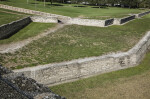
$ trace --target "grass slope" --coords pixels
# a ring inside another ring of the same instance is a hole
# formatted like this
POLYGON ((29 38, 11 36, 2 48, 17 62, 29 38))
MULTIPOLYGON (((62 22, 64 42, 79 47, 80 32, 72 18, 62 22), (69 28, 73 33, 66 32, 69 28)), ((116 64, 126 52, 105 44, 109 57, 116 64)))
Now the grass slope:
POLYGON ((64 96, 68 99, 149 99, 150 97, 150 93, 149 95, 150 89, 150 53, 148 53, 145 58, 144 60, 139 66, 122 70, 109 73, 103 74, 93 77, 88 78, 73 82, 59 85, 51 87, 50 88, 52 91, 60 95, 64 96))
POLYGON ((150 30, 150 24, 149 26, 150 20, 150 15, 148 15, 141 19, 137 19, 122 26, 113 26, 104 28, 96 27, 81 26, 75 25, 67 26, 60 30, 56 32, 38 40, 31 43, 22 49, 14 53, 10 54, 11 53, 5 54, 0 54, 0 64, 1 64, 10 68, 20 68, 39 65, 42 64, 46 64, 56 62, 60 62, 75 59, 94 56, 97 56, 111 52, 124 51, 126 51, 135 45, 138 41, 146 32, 150 30))
POLYGON ((26 0, 10 0, 8 1, 2 1, 0 2, 1 4, 5 4, 13 6, 35 10, 51 13, 63 15, 73 17, 89 18, 96 19, 105 19, 119 17, 128 16, 128 14, 135 13, 139 13, 143 11, 144 10, 135 9, 119 8, 112 7, 106 8, 91 8, 91 6, 81 7, 83 8, 79 7, 75 7, 74 8, 75 4, 61 4, 55 3, 55 5, 60 5, 62 6, 58 6, 50 5, 50 2, 46 2, 46 6, 44 8, 44 3, 39 1, 29 0, 29 4, 28 5, 26 0))
POLYGON ((51 28, 55 26, 57 24, 49 23, 37 23, 33 22, 31 23, 27 26, 15 34, 9 38, 8 39, 0 40, 0 44, 6 44, 12 42, 14 42, 26 39, 30 37, 32 37, 38 35, 38 34, 43 32, 45 30, 49 28, 51 28))
POLYGON ((11 22, 14 21, 18 20, 24 17, 27 17, 27 14, 20 13, 8 10, 2 9, 0 7, 0 25, 6 24, 11 22))

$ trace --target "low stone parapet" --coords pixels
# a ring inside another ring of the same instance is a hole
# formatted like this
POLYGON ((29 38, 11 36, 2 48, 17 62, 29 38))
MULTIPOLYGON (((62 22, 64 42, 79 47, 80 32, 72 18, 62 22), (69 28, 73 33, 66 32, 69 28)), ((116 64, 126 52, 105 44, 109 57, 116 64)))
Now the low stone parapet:
POLYGON ((150 11, 147 11, 142 13, 136 14, 136 18, 139 18, 144 16, 150 13, 150 11))
POLYGON ((30 17, 33 22, 37 22, 46 23, 58 23, 58 18, 56 17, 46 17, 42 16, 44 17, 40 16, 34 16, 30 17))
POLYGON ((75 18, 71 18, 65 23, 70 24, 75 24, 79 25, 92 26, 104 27, 105 25, 105 20, 101 20, 89 19, 85 19, 75 18))
POLYGON ((4 39, 9 37, 14 34, 18 31, 25 27, 26 26, 30 23, 32 22, 30 18, 31 17, 26 17, 28 18, 19 19, 21 20, 14 21, 8 24, 1 25, 0 28, 0 39, 4 39))
POLYGON ((32 78, 41 83, 49 85, 57 84, 70 81, 75 80, 82 78, 88 77, 90 76, 108 72, 114 71, 131 67, 138 65, 143 59, 143 58, 148 50, 149 50, 150 44, 150 32, 148 32, 139 42, 138 44, 137 44, 131 49, 127 52, 125 52, 110 54, 96 57, 92 57, 88 58, 74 60, 66 62, 52 64, 42 65, 34 67, 24 68, 25 69, 14 70, 14 72, 19 73, 19 72, 23 73, 27 76, 32 78))
POLYGON ((110 19, 105 20, 105 26, 113 25, 114 21, 114 18, 110 19))
POLYGON ((133 15, 131 16, 130 16, 122 18, 115 18, 114 21, 114 25, 119 25, 124 24, 136 18, 136 17, 137 16, 133 15))

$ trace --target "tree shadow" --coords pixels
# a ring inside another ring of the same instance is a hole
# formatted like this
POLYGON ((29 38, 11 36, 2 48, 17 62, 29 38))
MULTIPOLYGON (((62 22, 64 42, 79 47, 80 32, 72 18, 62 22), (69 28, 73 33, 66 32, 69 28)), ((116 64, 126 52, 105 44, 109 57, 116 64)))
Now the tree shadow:
POLYGON ((65 5, 57 4, 48 4, 46 5, 58 6, 63 6, 65 5))
POLYGON ((38 3, 29 3, 32 4, 40 4, 38 3))
POLYGON ((109 8, 105 6, 102 6, 98 7, 100 6, 97 6, 93 7, 90 8, 98 8, 109 9, 109 8))
POLYGON ((1 1, 6 2, 10 2, 12 1, 6 0, 0 0, 1 1))
POLYGON ((73 6, 76 7, 88 7, 86 6, 73 6))

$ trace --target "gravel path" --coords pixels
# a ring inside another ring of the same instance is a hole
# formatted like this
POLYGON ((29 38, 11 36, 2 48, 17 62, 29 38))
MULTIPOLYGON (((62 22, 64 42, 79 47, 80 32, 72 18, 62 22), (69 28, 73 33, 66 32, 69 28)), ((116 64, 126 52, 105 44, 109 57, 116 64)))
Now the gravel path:
POLYGON ((10 44, 4 44, 0 45, 0 53, 11 53, 16 51, 28 44, 35 40, 39 40, 38 39, 43 37, 58 30, 59 29, 63 28, 64 26, 64 24, 58 24, 56 27, 48 29, 47 31, 40 34, 34 37, 29 38, 21 41, 9 43, 10 44))

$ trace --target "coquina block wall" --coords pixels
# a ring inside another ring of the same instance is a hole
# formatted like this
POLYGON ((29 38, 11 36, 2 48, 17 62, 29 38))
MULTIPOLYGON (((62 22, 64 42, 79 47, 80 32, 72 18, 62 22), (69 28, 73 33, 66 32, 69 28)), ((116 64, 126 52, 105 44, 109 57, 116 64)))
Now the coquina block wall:
POLYGON ((103 27, 108 26, 113 24, 114 19, 103 20, 89 19, 85 19, 75 18, 71 18, 67 21, 65 22, 68 24, 74 24, 81 25, 90 26, 94 26, 103 27))
POLYGON ((16 33, 16 32, 20 30, 26 26, 30 23, 32 22, 30 18, 31 17, 26 17, 28 18, 24 18, 16 21, 11 22, 11 23, 0 26, 0 39, 4 39, 16 33))
POLYGON ((105 20, 105 26, 113 25, 114 22, 114 18, 112 19, 105 20))
POLYGON ((108 26, 113 24, 114 19, 102 20, 87 19, 74 18, 60 19, 62 18, 52 17, 37 16, 32 16, 34 17, 31 17, 31 20, 34 22, 51 23, 57 23, 61 22, 67 24, 74 24, 81 25, 90 26, 94 26, 103 27, 108 26))
POLYGON ((58 19, 55 17, 46 17, 42 16, 44 17, 38 16, 34 16, 30 17, 33 22, 37 22, 46 23, 58 23, 58 19))
POLYGON ((108 72, 118 70, 127 68, 135 66, 139 64, 142 60, 145 54, 149 49, 150 45, 150 32, 148 32, 139 42, 138 44, 137 44, 131 49, 127 52, 125 52, 114 54, 105 55, 97 57, 93 57, 81 59, 74 60, 66 62, 52 64, 42 65, 34 67, 24 68, 25 69, 14 70, 15 73, 23 73, 28 77, 32 78, 39 82, 43 84, 49 84, 47 85, 57 84, 70 81, 75 80, 82 78, 88 77, 94 75, 108 72))
POLYGON ((133 16, 130 16, 122 18, 115 18, 114 21, 114 25, 120 25, 130 21, 136 18, 136 15, 131 15, 133 16))
POLYGON ((59 17, 58 18, 60 17, 63 18, 67 18, 69 17, 65 16, 54 14, 44 12, 32 10, 23 8, 15 7, 7 5, 0 4, 0 8, 2 8, 15 11, 20 12, 31 14, 44 16, 59 17))
POLYGON ((24 75, 20 73, 20 74, 13 73, 11 70, 9 70, 6 68, 0 65, 0 90, 1 88, 0 93, 0 98, 3 99, 65 99, 67 98, 58 95, 54 93, 46 86, 38 83, 33 79, 25 77, 24 75), (4 87, 4 91, 3 89, 4 87))
POLYGON ((104 27, 105 25, 105 20, 101 20, 89 19, 85 19, 75 18, 71 18, 65 23, 69 24, 73 24, 82 25, 91 26, 95 26, 104 27))
POLYGON ((150 13, 150 11, 148 11, 143 13, 137 14, 136 15, 137 19, 138 18, 146 15, 150 13))

